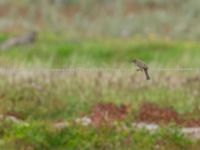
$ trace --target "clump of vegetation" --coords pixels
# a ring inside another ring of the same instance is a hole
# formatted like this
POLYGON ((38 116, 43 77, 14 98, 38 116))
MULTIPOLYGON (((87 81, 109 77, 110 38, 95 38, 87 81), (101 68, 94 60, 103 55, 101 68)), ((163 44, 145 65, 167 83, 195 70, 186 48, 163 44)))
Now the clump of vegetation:
MULTIPOLYGON (((0 147, 4 149, 64 149, 68 148, 73 149, 136 149, 152 149, 158 148, 167 149, 172 146, 174 150, 187 149, 192 144, 190 140, 185 137, 177 129, 172 127, 164 128, 152 133, 148 131, 144 130, 136 130, 131 127, 127 127, 126 130, 119 130, 118 127, 100 127, 96 128, 91 126, 87 127, 82 126, 78 125, 71 125, 65 128, 59 130, 52 127, 43 122, 32 122, 27 125, 12 124, 11 122, 1 122, 1 142, 0 147)), ((198 143, 194 143, 194 150, 196 146, 197 148, 198 143)))

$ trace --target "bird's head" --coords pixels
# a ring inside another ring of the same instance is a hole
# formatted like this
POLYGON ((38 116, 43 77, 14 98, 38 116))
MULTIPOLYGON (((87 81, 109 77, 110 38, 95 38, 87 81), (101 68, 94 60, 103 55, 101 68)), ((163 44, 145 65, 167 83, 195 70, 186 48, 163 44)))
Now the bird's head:
POLYGON ((132 63, 136 63, 137 61, 137 59, 133 59, 132 62, 132 63))

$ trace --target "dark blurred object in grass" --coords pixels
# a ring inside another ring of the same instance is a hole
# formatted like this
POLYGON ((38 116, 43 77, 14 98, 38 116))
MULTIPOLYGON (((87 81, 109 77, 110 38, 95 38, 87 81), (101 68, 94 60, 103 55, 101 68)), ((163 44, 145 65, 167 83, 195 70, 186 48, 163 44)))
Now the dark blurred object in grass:
POLYGON ((11 38, 7 40, 1 44, 0 50, 6 50, 14 46, 20 45, 24 45, 34 43, 36 39, 37 33, 34 31, 30 31, 32 32, 29 32, 24 35, 19 36, 11 38))

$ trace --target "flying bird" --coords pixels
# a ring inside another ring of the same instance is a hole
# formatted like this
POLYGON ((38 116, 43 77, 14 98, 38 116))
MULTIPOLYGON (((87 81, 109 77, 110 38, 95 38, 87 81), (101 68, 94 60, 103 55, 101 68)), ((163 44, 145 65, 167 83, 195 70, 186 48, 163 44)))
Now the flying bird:
POLYGON ((137 71, 144 71, 145 75, 147 80, 150 80, 150 77, 148 71, 149 67, 142 61, 138 59, 134 59, 132 62, 138 67, 137 71))

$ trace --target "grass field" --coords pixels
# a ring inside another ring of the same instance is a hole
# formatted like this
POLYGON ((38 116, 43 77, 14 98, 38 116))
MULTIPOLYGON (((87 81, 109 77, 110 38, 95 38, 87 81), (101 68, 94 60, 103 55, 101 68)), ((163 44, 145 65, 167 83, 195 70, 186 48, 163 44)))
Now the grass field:
POLYGON ((199 0, 186 1, 180 0, 77 0, 44 0, 40 1, 20 0, 0 0, 0 7, 0 140, 0 150, 97 150, 170 150, 199 150, 200 138, 195 139, 181 131, 187 127, 200 128, 200 122, 200 88, 199 84, 200 80, 200 65, 199 24, 199 0), (5 50, 1 49, 1 45, 6 40, 33 30, 37 32, 36 41, 30 44, 13 46, 5 50), (137 72, 131 61, 135 58, 139 58, 149 65, 150 81, 145 80, 143 72, 137 72), (160 125, 158 129, 153 131, 146 128, 139 128, 134 125, 140 123, 152 124, 160 125))
MULTIPOLYGON (((37 42, 31 45, 13 47, 6 51, 2 51, 0 57, 1 68, 25 68, 34 70, 16 71, 2 70, 0 84, 0 110, 1 114, 14 116, 17 118, 26 122, 26 124, 14 123, 11 120, 3 118, 0 124, 1 136, 1 149, 110 149, 167 149, 171 148, 175 150, 184 149, 198 149, 199 141, 193 141, 184 135, 179 130, 179 125, 175 125, 173 121, 164 125, 158 130, 152 133, 144 129, 137 130, 131 125, 136 119, 141 105, 145 102, 151 102, 156 104, 160 107, 168 107, 173 109, 186 118, 195 119, 199 119, 199 88, 198 83, 200 79, 198 71, 155 70, 157 68, 198 67, 199 61, 199 47, 198 43, 181 41, 161 40, 154 38, 143 39, 141 38, 125 39, 115 38, 74 40, 64 36, 57 40, 57 35, 51 34, 40 34, 37 42), (112 120, 114 124, 93 125, 85 126, 81 125, 75 121, 78 118, 92 115, 93 110, 97 104, 110 104, 118 106, 123 105, 128 105, 126 116, 123 120, 119 119, 112 120), (136 72, 130 61, 134 58, 139 58, 150 64, 150 72, 152 80, 146 81, 142 73, 136 72), (41 69, 68 68, 79 68, 80 70, 65 72, 43 70, 41 69), (69 123, 65 128, 59 129, 52 126, 56 123, 65 121, 69 123)), ((0 39, 2 41, 9 37, 2 35, 0 39)))
MULTIPOLYGON (((16 65, 28 67, 45 67, 52 68, 75 67, 103 67, 128 68, 132 67, 131 60, 136 57, 144 60, 153 67, 155 66, 158 67, 189 67, 187 68, 198 67, 199 59, 198 60, 199 46, 198 42, 190 41, 176 41, 168 39, 160 40, 159 37, 153 37, 149 36, 149 38, 145 39, 139 37, 126 39, 115 38, 79 39, 71 39, 67 37, 54 34, 40 34, 36 44, 23 47, 15 47, 10 50, 6 52, 1 52, 1 64, 5 63, 7 65, 16 65), (59 36, 59 39, 56 37, 59 36)), ((3 34, 0 38, 1 42, 7 38, 3 34)))

